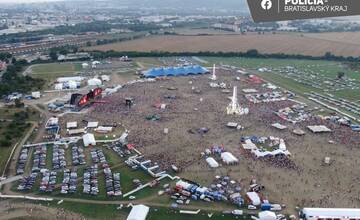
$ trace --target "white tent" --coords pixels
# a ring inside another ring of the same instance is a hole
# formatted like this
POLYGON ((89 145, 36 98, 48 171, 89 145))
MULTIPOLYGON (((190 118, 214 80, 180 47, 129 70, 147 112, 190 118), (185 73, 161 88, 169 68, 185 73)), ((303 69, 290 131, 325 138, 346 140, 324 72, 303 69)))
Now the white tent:
POLYGON ((42 96, 41 95, 40 91, 35 91, 37 92, 32 92, 31 96, 36 99, 38 99, 42 96))
POLYGON ((85 147, 92 146, 96 145, 96 141, 94 135, 89 133, 84 135, 83 136, 83 142, 85 147))
POLYGON ((315 126, 308 126, 308 129, 312 131, 314 133, 330 132, 331 132, 331 129, 330 129, 323 125, 319 125, 315 126))
POLYGON ((277 218, 276 214, 274 212, 268 211, 261 211, 263 212, 259 212, 258 217, 259 215, 259 220, 276 220, 277 218))
POLYGON ((81 129, 70 129, 66 132, 70 135, 77 135, 86 133, 85 129, 83 128, 79 128, 81 129))
POLYGON ((89 86, 98 86, 102 85, 102 81, 100 79, 94 78, 93 79, 89 79, 87 82, 89 86))
POLYGON ((261 204, 261 201, 259 195, 255 192, 247 192, 246 194, 247 196, 250 200, 252 205, 257 206, 261 204))
POLYGON ((221 157, 224 163, 229 164, 233 164, 238 162, 238 160, 232 153, 228 152, 223 152, 222 154, 221 152, 221 157))
POLYGON ((85 69, 89 67, 89 64, 87 63, 82 63, 82 68, 85 69))
POLYGON ((77 122, 76 121, 74 122, 67 122, 66 127, 68 129, 72 129, 77 128, 77 122))
POLYGON ((94 129, 96 132, 101 133, 107 133, 112 132, 113 128, 114 127, 109 127, 99 126, 98 128, 94 129))
POLYGON ((108 75, 101 75, 101 80, 104 81, 110 81, 110 76, 108 75))
POLYGON ((63 83, 59 83, 55 84, 55 90, 62 90, 63 88, 63 83))
POLYGON ((80 82, 85 79, 83 78, 85 77, 76 76, 74 77, 61 77, 57 78, 57 82, 60 83, 64 83, 69 81, 73 81, 80 82))
POLYGON ((136 205, 132 207, 132 209, 129 214, 127 218, 127 220, 145 220, 147 216, 149 211, 149 207, 144 205, 139 204, 141 205, 136 205))
POLYGON ((98 127, 98 122, 88 122, 87 127, 90 128, 94 128, 98 127))
POLYGON ((219 167, 219 165, 217 161, 213 158, 212 157, 208 157, 206 160, 206 161, 211 168, 215 168, 219 167))
POLYGON ((69 90, 70 89, 76 89, 78 87, 78 83, 75 81, 71 80, 67 82, 69 90))

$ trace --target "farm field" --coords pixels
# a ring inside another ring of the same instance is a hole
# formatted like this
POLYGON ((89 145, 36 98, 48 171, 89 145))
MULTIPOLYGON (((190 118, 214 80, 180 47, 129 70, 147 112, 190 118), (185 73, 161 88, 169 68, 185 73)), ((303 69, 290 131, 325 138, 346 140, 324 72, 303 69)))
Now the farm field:
POLYGON ((156 36, 129 41, 112 44, 97 46, 86 48, 88 50, 100 50, 105 51, 109 50, 124 51, 148 51, 191 52, 207 51, 218 52, 245 52, 251 49, 256 49, 261 53, 274 53, 297 54, 316 56, 323 56, 327 51, 339 56, 360 56, 360 43, 356 39, 360 39, 360 33, 356 33, 340 34, 336 33, 314 34, 277 33, 277 34, 268 33, 259 35, 260 34, 250 33, 252 34, 240 35, 206 36, 156 36))

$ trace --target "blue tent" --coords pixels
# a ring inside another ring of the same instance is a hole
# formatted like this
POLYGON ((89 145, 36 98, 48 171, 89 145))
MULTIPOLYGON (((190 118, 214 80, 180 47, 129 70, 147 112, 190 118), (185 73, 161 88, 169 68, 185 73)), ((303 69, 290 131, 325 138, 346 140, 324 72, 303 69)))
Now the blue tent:
POLYGON ((144 73, 144 76, 147 78, 152 78, 164 76, 185 76, 192 75, 205 74, 210 72, 205 68, 201 66, 187 66, 185 67, 172 67, 158 68, 154 68, 149 70, 144 73))

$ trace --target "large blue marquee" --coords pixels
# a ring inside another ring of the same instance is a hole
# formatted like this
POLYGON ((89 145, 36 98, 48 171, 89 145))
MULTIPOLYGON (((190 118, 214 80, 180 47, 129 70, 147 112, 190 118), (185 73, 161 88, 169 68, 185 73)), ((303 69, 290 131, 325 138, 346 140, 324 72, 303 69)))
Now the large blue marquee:
POLYGON ((185 76, 192 75, 205 74, 210 72, 205 68, 201 66, 195 65, 197 66, 172 67, 166 67, 149 69, 148 71, 144 72, 144 76, 147 78, 152 78, 166 76, 185 76))

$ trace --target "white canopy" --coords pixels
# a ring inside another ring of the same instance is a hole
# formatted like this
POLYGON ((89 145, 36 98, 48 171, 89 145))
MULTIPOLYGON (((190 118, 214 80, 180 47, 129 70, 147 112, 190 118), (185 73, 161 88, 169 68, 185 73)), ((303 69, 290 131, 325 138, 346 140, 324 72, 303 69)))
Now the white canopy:
POLYGON ((211 168, 215 168, 219 167, 219 165, 217 161, 213 158, 212 157, 208 157, 206 160, 206 161, 211 168))
POLYGON ((98 127, 98 122, 88 122, 87 127, 90 128, 94 128, 98 127))
POLYGON ((84 135, 83 136, 83 142, 85 147, 92 146, 96 145, 96 141, 94 135, 89 133, 84 135))
POLYGON ((224 163, 228 164, 237 163, 238 161, 238 160, 232 153, 228 152, 223 152, 222 154, 221 152, 221 157, 224 163))
POLYGON ((102 81, 100 79, 94 78, 93 79, 89 79, 87 82, 89 86, 98 86, 102 85, 102 81))
POLYGON ((84 128, 79 128, 81 129, 72 129, 68 130, 68 134, 71 135, 75 135, 87 133, 86 132, 84 128))
POLYGON ((62 90, 63 88, 63 83, 59 83, 55 84, 55 90, 62 90))
POLYGON ((57 82, 60 83, 62 83, 72 81, 80 82, 80 81, 84 80, 84 77, 76 76, 74 77, 61 77, 57 78, 57 82))
POLYGON ((141 205, 136 205, 132 207, 132 209, 129 214, 127 218, 127 220, 145 220, 147 216, 149 211, 149 207, 144 205, 139 204, 141 205))
POLYGON ((66 127, 68 129, 78 128, 77 127, 77 122, 76 121, 74 122, 67 122, 66 127))
POLYGON ((276 220, 277 218, 276 214, 274 212, 268 211, 261 211, 263 212, 259 212, 258 217, 259 215, 259 220, 276 220))
POLYGON ((108 127, 100 126, 94 130, 99 133, 107 133, 112 132, 113 128, 114 127, 108 127))
POLYGON ((69 82, 68 80, 68 85, 69 89, 76 89, 78 87, 78 83, 76 81, 70 80, 69 82))
POLYGON ((108 75, 101 75, 101 80, 104 81, 110 81, 110 76, 108 75))
POLYGON ((312 131, 314 133, 330 132, 331 132, 331 129, 330 129, 323 125, 319 125, 315 126, 308 126, 308 129, 312 131))
POLYGON ((257 206, 261 204, 261 201, 259 195, 255 192, 247 192, 246 196, 247 194, 247 196, 251 201, 252 205, 257 206))

